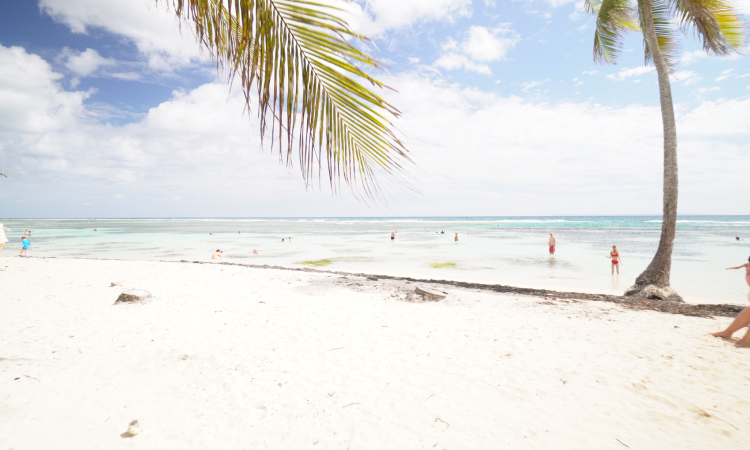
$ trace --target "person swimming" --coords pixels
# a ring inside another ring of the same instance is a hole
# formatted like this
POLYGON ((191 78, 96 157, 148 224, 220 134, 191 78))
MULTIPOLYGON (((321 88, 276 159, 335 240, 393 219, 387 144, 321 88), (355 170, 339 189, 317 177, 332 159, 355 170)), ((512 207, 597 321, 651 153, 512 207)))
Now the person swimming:
POLYGON ((615 268, 617 269, 617 273, 619 276, 619 265, 622 263, 620 255, 616 245, 612 245, 612 250, 610 253, 608 257, 611 261, 612 274, 614 274, 615 268))
POLYGON ((211 259, 215 260, 219 260, 222 256, 222 253, 220 249, 218 249, 212 254, 211 259))

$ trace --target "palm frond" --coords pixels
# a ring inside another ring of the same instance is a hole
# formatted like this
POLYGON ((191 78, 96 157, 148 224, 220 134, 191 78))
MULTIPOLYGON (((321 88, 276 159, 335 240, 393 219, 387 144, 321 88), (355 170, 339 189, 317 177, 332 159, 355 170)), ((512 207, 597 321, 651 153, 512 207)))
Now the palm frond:
POLYGON ((722 0, 669 0, 670 7, 684 30, 692 29, 701 41, 706 52, 712 54, 725 55, 737 50, 744 45, 744 24, 730 4, 722 0))
POLYGON ((584 6, 588 13, 596 17, 596 26, 594 44, 594 58, 595 62, 615 64, 622 48, 622 40, 626 32, 638 30, 634 16, 635 11, 629 0, 586 0, 584 6))
POLYGON ((384 177, 400 187, 409 187, 403 168, 410 160, 403 144, 394 133, 391 119, 399 116, 399 111, 365 86, 363 82, 378 88, 388 88, 372 77, 360 67, 382 68, 382 64, 353 45, 348 41, 367 41, 365 37, 352 32, 339 16, 340 9, 307 0, 165 0, 170 2, 180 20, 193 24, 194 33, 203 47, 209 50, 218 68, 231 82, 237 77, 241 83, 248 110, 257 105, 262 138, 270 131, 271 148, 277 148, 281 159, 291 167, 295 146, 301 172, 308 186, 316 176, 321 180, 324 165, 332 189, 337 192, 342 178, 358 196, 360 190, 370 200, 381 195, 379 180, 384 177))
MULTIPOLYGON (((653 21, 658 43, 661 53, 665 60, 671 72, 677 66, 679 54, 679 37, 674 27, 670 21, 670 8, 667 0, 651 0, 653 21)), ((644 34, 644 43, 645 63, 650 65, 653 61, 651 51, 646 38, 644 34)), ((639 16, 641 29, 645 29, 644 5, 642 0, 638 0, 639 16)))

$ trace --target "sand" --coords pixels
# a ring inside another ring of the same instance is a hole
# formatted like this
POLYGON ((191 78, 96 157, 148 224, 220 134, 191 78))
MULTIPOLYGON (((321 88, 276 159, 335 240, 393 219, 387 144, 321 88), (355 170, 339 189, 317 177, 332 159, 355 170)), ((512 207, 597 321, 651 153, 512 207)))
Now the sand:
POLYGON ((325 274, 216 265, 156 262, 12 258, 1 258, 0 285, 0 450, 45 449, 475 449, 747 449, 750 436, 750 352, 707 334, 727 326, 729 318, 712 319, 624 309, 611 303, 546 299, 431 285, 449 295, 440 302, 418 303, 406 301, 415 283, 325 274), (149 304, 113 304, 125 288, 147 289, 155 295, 149 304), (125 433, 131 421, 138 419, 141 431, 132 437, 125 433))

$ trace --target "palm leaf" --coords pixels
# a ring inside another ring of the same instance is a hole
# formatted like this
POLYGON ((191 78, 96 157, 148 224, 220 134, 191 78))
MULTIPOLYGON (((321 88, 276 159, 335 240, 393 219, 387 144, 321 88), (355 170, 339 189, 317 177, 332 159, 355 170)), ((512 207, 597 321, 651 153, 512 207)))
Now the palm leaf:
POLYGON ((744 24, 730 5, 722 0, 669 0, 670 6, 684 30, 692 28, 696 35, 702 42, 704 50, 710 54, 727 54, 742 47, 744 43, 744 24))
MULTIPOLYGON (((671 72, 677 65, 679 53, 679 43, 678 36, 670 20, 671 15, 668 0, 651 0, 653 21, 659 47, 662 55, 671 72)), ((645 61, 647 65, 653 63, 651 50, 644 34, 644 45, 645 61)), ((643 13, 644 7, 642 0, 638 0, 639 17, 641 29, 645 29, 645 18, 643 13)))
POLYGON ((629 0, 585 0, 584 7, 590 15, 596 16, 596 26, 594 44, 594 61, 601 63, 615 64, 622 48, 622 40, 626 32, 638 30, 634 16, 634 10, 629 0))
POLYGON ((332 189, 337 192, 342 178, 358 196, 360 191, 370 200, 381 196, 379 179, 384 177, 400 187, 409 187, 403 169, 410 160, 403 144, 394 133, 391 119, 399 116, 399 111, 362 83, 380 88, 387 87, 362 69, 368 67, 382 68, 382 64, 350 43, 368 39, 351 31, 345 22, 337 16, 340 9, 307 0, 166 0, 171 2, 176 14, 181 20, 192 24, 195 35, 204 48, 209 50, 220 72, 226 74, 230 82, 239 77, 248 110, 257 105, 262 139, 270 133, 272 149, 277 147, 281 159, 291 167, 295 146, 300 169, 307 186, 317 176, 321 179, 324 165, 332 189))

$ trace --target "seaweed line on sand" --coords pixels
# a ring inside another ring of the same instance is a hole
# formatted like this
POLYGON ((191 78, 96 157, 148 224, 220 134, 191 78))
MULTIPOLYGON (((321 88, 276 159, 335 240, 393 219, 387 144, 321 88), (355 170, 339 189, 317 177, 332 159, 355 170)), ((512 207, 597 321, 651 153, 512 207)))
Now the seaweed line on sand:
MULTIPOLYGON (((613 295, 555 291, 543 289, 525 288, 495 284, 489 284, 473 283, 449 280, 422 279, 384 275, 378 275, 307 268, 295 268, 280 266, 221 262, 149 260, 155 262, 200 264, 238 266, 259 269, 266 269, 333 274, 344 276, 355 276, 367 278, 371 280, 383 279, 445 285, 463 288, 484 290, 552 299, 574 299, 615 303, 627 308, 637 310, 651 310, 664 313, 701 317, 723 316, 732 318, 745 308, 741 306, 726 304, 691 304, 680 301, 668 300, 658 300, 634 296, 630 297, 613 295)), ((34 257, 41 259, 72 259, 126 261, 136 261, 111 258, 104 258, 34 257)))

